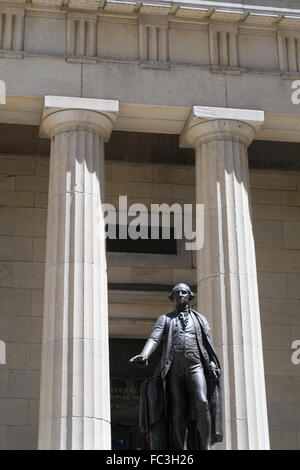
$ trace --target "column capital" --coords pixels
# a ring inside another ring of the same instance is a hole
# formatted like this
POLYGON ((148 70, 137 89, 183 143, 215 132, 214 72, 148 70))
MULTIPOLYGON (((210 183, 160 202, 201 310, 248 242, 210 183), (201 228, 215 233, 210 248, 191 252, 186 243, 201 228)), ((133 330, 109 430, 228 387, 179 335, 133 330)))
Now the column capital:
POLYGON ((89 131, 97 133, 101 135, 104 141, 108 141, 119 110, 119 102, 116 100, 111 100, 71 97, 55 96, 47 95, 44 99, 44 105, 40 128, 40 133, 41 137, 52 137, 62 132, 78 130, 89 131))
POLYGON ((193 106, 185 125, 180 136, 180 147, 196 147, 205 142, 219 140, 236 140, 244 142, 248 146, 254 138, 256 132, 264 122, 264 112, 259 110, 252 110, 228 108, 193 106))

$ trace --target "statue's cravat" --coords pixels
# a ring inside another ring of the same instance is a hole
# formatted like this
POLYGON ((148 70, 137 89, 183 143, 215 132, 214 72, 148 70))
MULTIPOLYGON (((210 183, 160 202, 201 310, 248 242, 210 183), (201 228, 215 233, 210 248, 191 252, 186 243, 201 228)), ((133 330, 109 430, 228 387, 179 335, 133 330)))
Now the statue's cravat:
POLYGON ((180 321, 182 328, 182 330, 185 330, 188 322, 189 315, 190 311, 188 306, 187 308, 182 311, 178 310, 177 311, 177 316, 180 321))

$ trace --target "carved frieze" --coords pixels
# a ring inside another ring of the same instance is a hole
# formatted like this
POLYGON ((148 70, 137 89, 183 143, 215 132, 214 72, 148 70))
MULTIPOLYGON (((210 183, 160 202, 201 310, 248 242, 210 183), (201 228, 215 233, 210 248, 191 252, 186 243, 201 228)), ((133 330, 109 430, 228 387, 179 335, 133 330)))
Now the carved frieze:
POLYGON ((0 56, 23 57, 24 41, 24 31, 26 55, 37 54, 64 56, 71 60, 96 62, 100 60, 139 62, 141 67, 167 69, 171 67, 204 67, 220 73, 240 73, 252 71, 280 74, 285 79, 300 72, 300 8, 292 12, 281 9, 267 11, 256 5, 244 7, 221 8, 209 7, 206 2, 199 1, 193 4, 152 1, 118 0, 0 0, 0 56), (109 23, 114 24, 114 28, 100 27, 109 23), (265 63, 262 58, 263 54, 269 59, 265 63), (47 42, 52 36, 51 48, 47 42), (109 42, 112 47, 105 47, 109 42))
POLYGON ((210 63, 212 66, 223 67, 231 67, 235 68, 239 66, 238 55, 238 29, 237 25, 231 24, 223 24, 211 23, 209 26, 209 41, 210 59, 210 63))
POLYGON ((24 23, 24 12, 17 10, 4 10, 0 12, 0 49, 7 51, 16 51, 18 52, 23 50, 24 23))
POLYGON ((300 32, 296 31, 292 31, 278 30, 278 48, 280 71, 290 73, 295 73, 300 72, 300 32))
POLYGON ((92 57, 96 56, 97 52, 96 48, 97 26, 97 17, 94 15, 89 15, 75 12, 77 13, 69 13, 67 20, 67 53, 69 56, 92 57))
POLYGON ((139 53, 141 66, 165 67, 169 59, 168 44, 168 22, 163 19, 159 22, 155 22, 145 18, 141 18, 139 24, 139 53))

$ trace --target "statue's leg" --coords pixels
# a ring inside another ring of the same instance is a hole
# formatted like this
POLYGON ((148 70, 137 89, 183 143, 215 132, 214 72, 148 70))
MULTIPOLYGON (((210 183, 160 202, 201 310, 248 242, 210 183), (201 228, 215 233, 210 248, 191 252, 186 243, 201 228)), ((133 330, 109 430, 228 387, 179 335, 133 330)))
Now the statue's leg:
POLYGON ((186 422, 186 398, 183 368, 178 358, 175 363, 173 363, 167 375, 167 399, 170 403, 170 411, 171 433, 172 438, 171 449, 178 450, 185 450, 186 422))
POLYGON ((209 408, 209 404, 207 398, 207 389, 205 375, 201 364, 190 363, 189 372, 187 375, 187 382, 188 398, 192 401, 196 414, 196 432, 199 438, 194 440, 200 443, 200 449, 205 450, 210 450, 211 446, 211 420, 209 408))

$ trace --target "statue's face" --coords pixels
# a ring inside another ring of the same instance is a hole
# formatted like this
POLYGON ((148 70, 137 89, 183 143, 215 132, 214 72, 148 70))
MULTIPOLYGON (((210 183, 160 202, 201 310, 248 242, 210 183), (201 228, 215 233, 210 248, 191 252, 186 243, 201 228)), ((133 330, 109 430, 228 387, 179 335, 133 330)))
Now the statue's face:
POLYGON ((190 296, 190 292, 186 289, 184 287, 180 287, 180 286, 173 292, 173 296, 176 306, 184 306, 189 303, 190 296))

